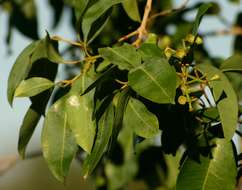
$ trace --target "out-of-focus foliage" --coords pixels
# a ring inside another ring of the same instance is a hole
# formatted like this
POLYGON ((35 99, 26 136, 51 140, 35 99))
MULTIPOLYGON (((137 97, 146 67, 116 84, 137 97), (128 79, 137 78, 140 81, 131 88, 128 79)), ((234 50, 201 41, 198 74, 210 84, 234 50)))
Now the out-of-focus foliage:
MULTIPOLYGON (((236 186, 236 159, 231 140, 236 130, 239 113, 239 102, 242 98, 242 78, 241 35, 235 36, 234 55, 225 60, 212 57, 202 42, 206 35, 199 32, 199 25, 207 15, 220 18, 220 6, 218 2, 204 3, 199 1, 191 6, 186 5, 176 8, 173 1, 145 0, 48 0, 53 12, 53 28, 58 25, 64 10, 69 9, 72 17, 72 24, 78 37, 75 42, 60 37, 47 34, 44 39, 39 39, 35 0, 2 0, 0 6, 9 14, 9 31, 7 41, 9 44, 13 27, 34 41, 25 48, 16 60, 9 75, 8 86, 8 101, 12 105, 15 97, 30 97, 31 105, 27 112, 21 125, 18 148, 20 155, 24 158, 27 145, 41 117, 45 119, 42 134, 42 147, 43 155, 52 173, 59 181, 64 182, 73 159, 78 158, 81 164, 83 177, 94 177, 98 189, 156 189, 169 190, 176 189, 202 190, 220 189, 229 190, 236 186), (65 64, 69 77, 60 81, 55 80, 58 64, 65 64), (65 53, 59 52, 58 45, 64 41, 69 45, 65 53), (186 19, 185 14, 197 11, 197 15, 192 22, 186 19), (175 27, 173 32, 169 31, 170 26, 175 27), (66 55, 71 60, 65 60, 66 55), (46 109, 48 102, 51 106, 46 109)), ((237 28, 242 26, 240 12, 236 24, 237 28)))

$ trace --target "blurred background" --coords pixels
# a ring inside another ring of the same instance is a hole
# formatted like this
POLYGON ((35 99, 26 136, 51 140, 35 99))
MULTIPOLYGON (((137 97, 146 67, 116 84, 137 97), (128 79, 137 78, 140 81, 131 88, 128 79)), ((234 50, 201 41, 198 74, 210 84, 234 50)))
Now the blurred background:
MULTIPOLYGON (((8 15, 0 8, 0 82, 0 140, 0 165, 5 163, 3 163, 7 155, 14 159, 17 154, 17 145, 19 128, 26 110, 29 105, 29 101, 26 99, 19 99, 15 100, 13 108, 9 106, 6 95, 7 89, 7 81, 10 70, 16 58, 19 54, 32 40, 20 34, 17 30, 13 29, 11 42, 9 46, 6 43, 6 37, 8 33, 8 15)), ((65 185, 61 184, 54 179, 42 158, 34 158, 29 160, 19 161, 12 168, 2 175, 0 174, 0 190, 12 190, 16 189, 27 190, 41 189, 52 190, 59 189, 57 190, 68 189, 74 190, 77 189, 93 189, 91 181, 84 182, 81 177, 81 168, 75 160, 70 173, 65 185)), ((51 35, 58 35, 68 39, 74 40, 76 35, 70 23, 71 16, 70 9, 65 9, 59 25, 54 29, 52 29, 53 13, 47 0, 36 0, 38 20, 38 31, 41 38, 45 36, 45 30, 48 30, 51 35)), ((216 36, 208 37, 204 39, 205 45, 213 56, 225 58, 229 57, 232 53, 233 37, 229 35, 220 35, 216 36)), ((236 15, 242 11, 242 4, 233 4, 228 2, 228 0, 217 0, 221 6, 221 16, 229 23, 234 23, 236 15)), ((212 31, 217 31, 226 29, 226 26, 216 17, 210 16, 206 16, 203 20, 200 27, 200 32, 204 33, 212 31)), ((40 122, 28 147, 28 152, 31 152, 40 150, 40 135, 42 122, 40 122)), ((186 16, 188 20, 193 20, 195 16, 196 12, 190 12, 186 16)), ((173 0, 174 6, 175 8, 184 2, 181 0, 173 0)), ((190 0, 188 6, 190 6, 201 1, 195 0, 190 0)), ((63 78, 62 71, 57 78, 63 78)), ((61 66, 59 70, 64 70, 61 66)), ((210 1, 202 1, 206 3, 210 1)))

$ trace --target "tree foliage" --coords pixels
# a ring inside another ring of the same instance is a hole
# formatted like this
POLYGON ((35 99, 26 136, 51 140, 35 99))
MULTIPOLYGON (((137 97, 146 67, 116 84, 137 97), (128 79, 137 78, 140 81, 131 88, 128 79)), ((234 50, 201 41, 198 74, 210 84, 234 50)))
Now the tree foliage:
MULTIPOLYGON (((39 39, 37 32, 37 18, 35 12, 35 2, 31 0, 1 0, 1 7, 9 13, 9 31, 14 27, 34 41, 23 50, 16 60, 9 75, 8 84, 8 100, 11 106, 15 97, 30 97, 31 105, 24 118, 20 131, 18 148, 20 155, 24 158, 27 145, 41 117, 45 117, 41 138, 43 155, 52 173, 59 181, 64 182, 73 159, 78 157, 82 166, 82 174, 86 179, 89 175, 95 178, 98 189, 134 189, 133 184, 142 184, 142 188, 149 189, 206 190, 219 189, 230 190, 235 187, 237 170, 236 159, 232 141, 241 111, 240 100, 241 102, 242 66, 241 45, 238 45, 240 38, 236 38, 235 54, 225 60, 212 57, 204 46, 203 39, 207 34, 199 34, 199 26, 204 16, 211 15, 215 17, 219 15, 219 3, 198 3, 188 7, 186 3, 177 8, 173 8, 173 1, 145 0, 76 0, 48 1, 54 12, 53 27, 57 26, 66 7, 71 10, 74 29, 78 37, 76 41, 71 41, 58 36, 53 36, 47 33, 45 38, 39 39), (59 81, 55 80, 59 64, 66 64, 66 70, 75 70, 69 74, 69 78, 59 81), (184 15, 194 10, 198 13, 194 21, 185 20, 184 15), (67 41, 68 47, 64 53, 59 51, 58 44, 67 41), (173 35, 167 28, 173 24, 176 29, 173 35), (66 53, 72 59, 66 60, 66 53), (48 102, 50 106, 46 109, 48 102)), ((6 42, 10 42, 10 31, 6 42)))

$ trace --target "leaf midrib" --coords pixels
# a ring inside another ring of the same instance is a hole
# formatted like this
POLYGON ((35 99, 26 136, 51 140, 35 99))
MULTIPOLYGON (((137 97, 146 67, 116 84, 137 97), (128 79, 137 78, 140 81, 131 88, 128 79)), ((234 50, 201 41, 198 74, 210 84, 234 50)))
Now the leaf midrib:
POLYGON ((163 88, 156 80, 153 76, 148 73, 150 72, 148 72, 142 67, 138 68, 143 71, 147 76, 148 74, 148 78, 149 76, 153 82, 157 85, 168 98, 168 100, 169 98, 170 100, 169 95, 163 88))
POLYGON ((132 67, 132 63, 125 57, 123 55, 119 54, 112 48, 107 48, 114 53, 116 55, 120 57, 125 60, 128 64, 128 65, 132 67))
POLYGON ((140 119, 145 125, 150 126, 140 115, 136 110, 130 100, 129 104, 131 108, 137 116, 139 119, 140 117, 140 119))

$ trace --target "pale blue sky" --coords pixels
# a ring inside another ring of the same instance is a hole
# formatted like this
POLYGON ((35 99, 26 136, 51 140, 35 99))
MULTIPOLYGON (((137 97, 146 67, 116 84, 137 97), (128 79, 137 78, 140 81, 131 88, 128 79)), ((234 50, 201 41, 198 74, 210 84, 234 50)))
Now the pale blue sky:
MULTIPOLYGON (((6 95, 7 82, 8 74, 14 61, 23 48, 30 43, 30 40, 22 36, 15 30, 13 34, 12 46, 13 54, 9 56, 7 53, 7 49, 5 45, 4 39, 7 31, 6 24, 6 15, 0 11, 0 56, 1 60, 0 67, 0 82, 1 80, 0 89, 0 140, 0 154, 9 154, 16 153, 17 142, 19 127, 22 121, 24 115, 29 103, 26 99, 19 99, 14 102, 14 107, 12 108, 8 105, 6 95)), ((41 0, 37 1, 38 6, 38 12, 40 25, 39 30, 40 34, 44 37, 46 28, 51 34, 60 35, 66 38, 71 39, 73 38, 73 31, 71 31, 71 27, 66 25, 68 19, 68 14, 65 14, 63 18, 63 24, 58 27, 55 31, 50 30, 51 26, 51 21, 52 15, 48 10, 49 8, 46 3, 46 0, 41 0)), ((227 57, 232 54, 231 53, 232 36, 219 36, 221 37, 211 38, 205 39, 206 45, 213 54, 218 56, 227 57)), ((228 4, 226 0, 218 0, 218 2, 222 3, 222 11, 224 16, 232 23, 236 14, 238 10, 242 11, 242 5, 236 5, 228 4)), ((210 17, 206 17, 203 21, 200 28, 201 31, 210 31, 215 30, 224 29, 224 25, 220 24, 217 19, 210 17)), ((39 126, 30 145, 30 149, 35 149, 40 147, 40 139, 39 137, 41 126, 39 126)), ((190 0, 190 5, 198 1, 195 0, 190 0)), ((192 19, 193 19, 195 15, 191 14, 187 16, 192 19)), ((181 4, 182 0, 176 0, 177 4, 181 4)))

